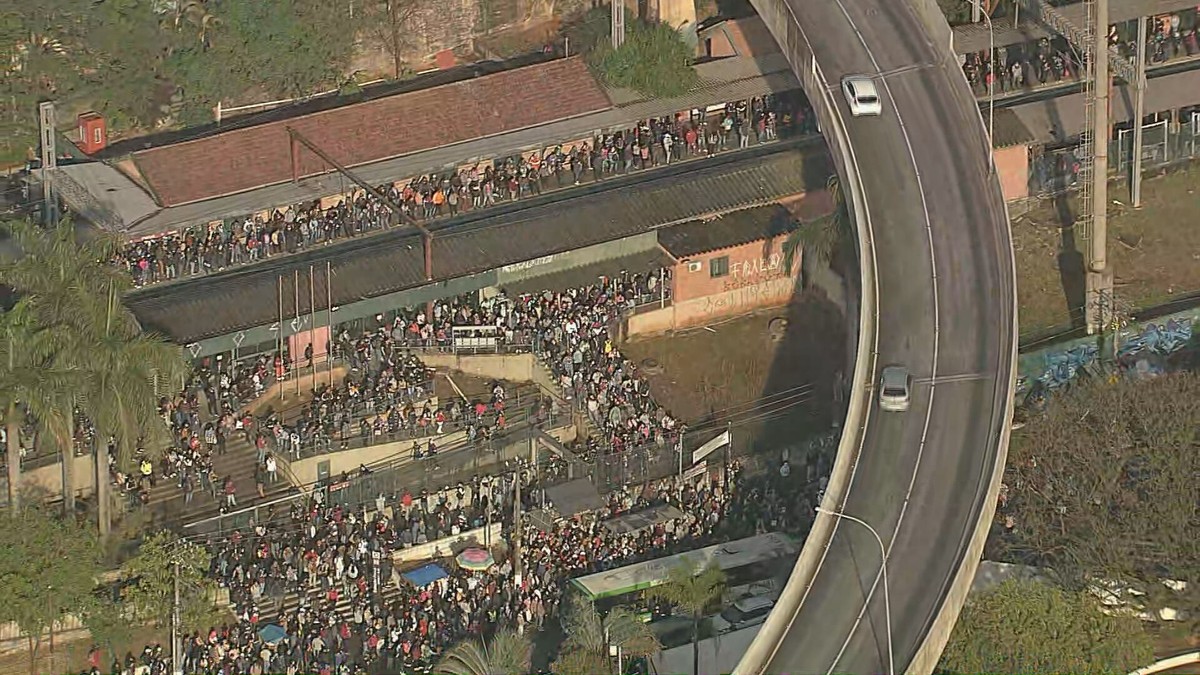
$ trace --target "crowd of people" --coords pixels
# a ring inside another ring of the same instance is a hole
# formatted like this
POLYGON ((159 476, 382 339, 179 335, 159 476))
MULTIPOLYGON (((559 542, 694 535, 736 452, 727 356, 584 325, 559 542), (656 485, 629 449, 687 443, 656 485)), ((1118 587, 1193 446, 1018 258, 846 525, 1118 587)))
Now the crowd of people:
POLYGON ((509 423, 505 389, 502 383, 493 383, 487 395, 470 401, 455 395, 443 402, 434 396, 431 370, 415 355, 398 348, 386 329, 376 332, 372 341, 380 350, 358 357, 364 368, 353 368, 343 381, 334 386, 320 385, 294 418, 289 416, 278 425, 276 447, 294 459, 337 450, 345 450, 356 444, 366 445, 413 439, 413 457, 437 453, 436 438, 454 431, 465 430, 467 442, 485 442, 506 429, 509 423))
POLYGON ((584 412, 595 433, 581 435, 587 440, 578 448, 585 461, 602 452, 620 453, 632 447, 674 447, 685 427, 653 401, 648 385, 633 362, 626 359, 609 334, 610 325, 624 313, 643 303, 661 300, 671 281, 664 270, 658 273, 623 273, 599 279, 596 283, 559 292, 530 293, 513 296, 504 293, 482 300, 475 294, 433 302, 429 317, 424 307, 396 314, 388 326, 381 327, 377 333, 390 336, 389 343, 397 349, 452 347, 454 326, 496 326, 500 348, 532 349, 550 370, 563 398, 584 412))
MULTIPOLYGON (((432 666, 447 649, 462 640, 485 636, 504 624, 530 635, 559 610, 568 578, 708 545, 717 537, 746 536, 752 532, 728 532, 726 516, 745 483, 735 467, 723 478, 701 477, 699 481, 674 477, 609 494, 603 509, 560 519, 548 527, 522 520, 521 585, 516 584, 514 560, 503 555, 486 570, 474 571, 445 563, 446 577, 420 587, 404 579, 392 563, 393 552, 493 521, 503 524, 506 542, 512 538, 513 474, 484 478, 429 494, 380 495, 373 503, 354 508, 328 503, 319 491, 308 501, 294 503, 286 514, 269 514, 261 521, 208 544, 212 553, 209 576, 228 591, 237 623, 183 636, 183 672, 192 675, 224 675, 228 673, 313 673, 342 674, 411 672, 432 666), (615 533, 603 526, 606 520, 661 504, 672 504, 684 514, 680 520, 661 522, 638 532, 615 533), (283 629, 272 636, 268 624, 283 629)), ((113 673, 168 672, 170 652, 157 645, 113 661, 113 673)))
POLYGON ((715 114, 699 109, 644 121, 628 129, 595 137, 591 141, 568 147, 558 145, 544 153, 509 157, 455 171, 433 173, 379 188, 387 203, 362 191, 323 210, 319 201, 273 211, 268 218, 251 216, 129 243, 113 262, 129 271, 137 286, 208 273, 277 256, 404 223, 449 216, 539 194, 550 189, 663 165, 685 158, 704 156, 775 139, 781 134, 815 132, 815 119, 798 93, 787 93, 731 103, 715 114))
MULTIPOLYGON (((977 95, 985 95, 991 85, 998 92, 1017 91, 1028 87, 1079 79, 1085 66, 1067 40, 1059 36, 996 48, 991 54, 987 50, 964 54, 959 57, 965 75, 977 95)), ((1188 8, 1172 14, 1154 17, 1147 24, 1147 44, 1145 58, 1148 65, 1160 64, 1178 58, 1188 58, 1200 53, 1200 40, 1197 35, 1197 8, 1188 8)), ((1132 63, 1136 63, 1137 46, 1137 19, 1109 27, 1109 45, 1132 63)))

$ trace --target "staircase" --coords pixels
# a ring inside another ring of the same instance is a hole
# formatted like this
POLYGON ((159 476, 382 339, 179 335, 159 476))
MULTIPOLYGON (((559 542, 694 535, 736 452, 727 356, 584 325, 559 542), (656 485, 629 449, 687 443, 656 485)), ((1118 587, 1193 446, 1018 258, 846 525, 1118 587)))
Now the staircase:
POLYGON ((572 419, 577 431, 577 438, 584 439, 599 435, 599 429, 593 424, 584 407, 584 402, 573 399, 573 392, 565 391, 551 370, 539 357, 535 362, 535 381, 558 399, 558 403, 565 410, 569 408, 572 414, 572 419))
MULTIPOLYGON (((260 600, 259 606, 261 623, 276 622, 283 617, 294 616, 300 607, 302 597, 307 598, 309 607, 325 609, 329 606, 324 591, 319 584, 299 592, 292 588, 286 589, 282 601, 272 602, 268 599, 260 600)), ((388 606, 403 595, 402 590, 392 578, 391 565, 385 561, 382 567, 379 583, 379 605, 388 606)), ((341 594, 334 607, 333 612, 321 611, 321 616, 335 615, 339 619, 352 620, 354 602, 348 594, 341 594)), ((368 594, 371 581, 368 575, 368 594)))
POLYGON ((232 475, 236 489, 237 506, 233 511, 282 497, 293 491, 293 487, 286 479, 283 471, 277 472, 278 478, 275 484, 266 486, 265 499, 257 495, 255 477, 257 462, 257 450, 239 433, 227 439, 227 452, 223 455, 213 455, 214 482, 217 489, 217 499, 213 499, 202 487, 197 486, 190 504, 185 503, 184 492, 174 480, 164 481, 160 479, 150 493, 149 503, 143 508, 151 510, 154 522, 160 525, 178 526, 217 516, 226 501, 222 490, 225 477, 232 475))

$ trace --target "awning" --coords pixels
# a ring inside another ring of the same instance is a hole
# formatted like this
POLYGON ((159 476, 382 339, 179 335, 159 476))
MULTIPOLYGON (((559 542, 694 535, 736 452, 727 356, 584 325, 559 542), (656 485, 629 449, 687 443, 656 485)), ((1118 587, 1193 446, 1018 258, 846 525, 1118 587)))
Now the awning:
POLYGON ((668 505, 659 505, 640 511, 621 516, 604 522, 604 527, 614 534, 625 534, 632 533, 647 529, 661 523, 683 518, 685 514, 674 506, 668 505))
POLYGON ((562 517, 568 517, 602 508, 604 504, 593 484, 587 478, 574 480, 545 489, 545 497, 562 517))
POLYGON ((422 588, 450 575, 438 564, 429 564, 402 574, 402 575, 409 583, 418 588, 422 588))

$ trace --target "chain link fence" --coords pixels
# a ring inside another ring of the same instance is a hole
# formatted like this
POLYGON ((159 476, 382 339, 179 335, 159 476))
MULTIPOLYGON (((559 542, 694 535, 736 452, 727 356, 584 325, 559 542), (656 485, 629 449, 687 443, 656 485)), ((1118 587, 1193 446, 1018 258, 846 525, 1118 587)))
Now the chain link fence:
MULTIPOLYGON (((1143 126, 1142 170, 1160 168, 1200 158, 1200 110, 1188 114, 1180 124, 1173 125, 1164 120, 1143 126)), ((1076 146, 1035 153, 1030 160, 1029 195, 1039 198, 1053 197, 1077 188, 1082 162, 1076 146)), ((1115 140, 1109 142, 1109 179, 1126 178, 1132 169, 1134 155, 1133 130, 1119 130, 1115 140)))

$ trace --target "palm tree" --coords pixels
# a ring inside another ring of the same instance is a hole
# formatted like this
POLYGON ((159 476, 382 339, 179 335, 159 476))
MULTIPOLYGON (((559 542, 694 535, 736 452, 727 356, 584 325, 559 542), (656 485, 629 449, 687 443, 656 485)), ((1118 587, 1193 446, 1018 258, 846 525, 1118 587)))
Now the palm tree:
POLYGON ((158 414, 159 382, 178 382, 186 373, 181 351, 177 347, 158 336, 139 333, 129 328, 137 326, 128 310, 120 304, 117 285, 109 282, 104 295, 103 322, 78 333, 70 346, 59 351, 59 360, 81 373, 80 388, 71 403, 95 426, 97 446, 93 452, 97 502, 97 520, 100 536, 107 536, 111 526, 110 493, 111 482, 108 473, 108 441, 110 438, 118 466, 128 467, 137 449, 144 449, 151 459, 156 459, 170 440, 169 430, 158 414))
POLYGON ((784 269, 787 274, 791 273, 797 251, 803 249, 806 255, 823 264, 828 265, 834 254, 841 246, 850 243, 850 225, 843 194, 838 177, 834 175, 829 178, 826 187, 832 198, 835 210, 829 215, 813 221, 802 223, 788 235, 782 245, 784 269))
MULTIPOLYGON (((82 413, 96 427, 98 447, 94 453, 97 491, 98 525, 101 536, 107 536, 111 524, 108 468, 107 439, 111 438, 118 466, 129 467, 137 449, 144 449, 151 459, 156 459, 169 441, 169 430, 158 414, 159 393, 156 385, 158 381, 178 382, 183 371, 183 362, 179 348, 153 335, 125 336, 113 329, 96 337, 86 365, 82 364, 83 382, 77 402, 82 413)), ((124 310, 116 306, 117 298, 111 298, 114 316, 124 310)))
POLYGON ((526 675, 531 672, 532 644, 528 638, 510 629, 502 629, 489 640, 471 640, 459 643, 450 650, 436 667, 435 672, 445 675, 526 675))
MULTIPOLYGON (((98 439, 114 438, 118 461, 125 465, 141 442, 153 453, 164 446, 166 429, 158 417, 156 381, 178 382, 185 371, 181 350, 156 336, 143 334, 131 312, 119 302, 131 285, 129 277, 110 263, 118 244, 112 237, 79 238, 70 222, 63 220, 55 229, 41 230, 27 222, 7 223, 7 228, 25 255, 0 267, 0 282, 12 286, 27 300, 40 325, 60 327, 69 338, 56 347, 53 362, 58 368, 78 375, 78 386, 57 404, 68 413, 58 436, 64 463, 64 506, 73 510, 74 486, 70 470, 73 456, 74 412, 76 408, 95 425, 98 439)), ((106 535, 110 524, 106 452, 93 452, 100 534, 106 535)))
MULTIPOLYGON (((111 286, 121 296, 133 286, 129 275, 110 263, 119 249, 119 242, 111 236, 103 235, 85 238, 77 236, 71 220, 65 219, 52 229, 43 229, 27 220, 4 222, 3 229, 19 246, 24 255, 0 266, 0 282, 13 288, 26 298, 42 326, 63 325, 87 331, 105 323, 106 293, 111 286)), ((128 329, 136 331, 136 325, 130 317, 128 329)))
MULTIPOLYGON (((101 296, 97 292, 109 285, 119 288, 130 283, 116 267, 108 264, 118 247, 113 237, 101 236, 85 241, 78 238, 71 220, 63 219, 54 228, 43 229, 27 219, 5 222, 3 228, 19 247, 23 254, 0 267, 0 282, 14 288, 25 300, 41 327, 57 326, 71 329, 76 349, 57 350, 55 361, 62 368, 71 370, 75 364, 88 361, 88 345, 84 336, 94 334, 103 314, 101 296)), ((75 507, 74 474, 74 411, 77 406, 72 393, 57 404, 64 410, 68 425, 55 435, 63 464, 63 488, 64 510, 73 514, 75 507)))
POLYGON ((722 598, 725 588, 725 574, 719 567, 712 565, 700 571, 685 563, 671 570, 667 582, 648 591, 649 595, 660 598, 688 614, 692 619, 693 675, 699 675, 699 645, 701 620, 709 607, 722 598))
POLYGON ((612 672, 612 666, 607 655, 578 649, 569 650, 565 649, 552 664, 550 672, 556 675, 602 675, 612 672))
POLYGON ((659 643, 652 630, 642 621, 624 606, 615 608, 602 617, 591 602, 576 595, 570 605, 567 618, 569 630, 564 647, 568 649, 596 652, 603 655, 608 654, 610 645, 619 647, 624 654, 634 657, 648 656, 659 650, 659 643))
POLYGON ((9 508, 15 512, 20 509, 20 423, 27 412, 52 432, 61 427, 64 417, 55 403, 72 385, 69 374, 51 366, 51 359, 61 336, 54 330, 41 328, 37 325, 27 302, 20 302, 9 311, 0 311, 0 407, 3 411, 6 437, 7 485, 9 508))

